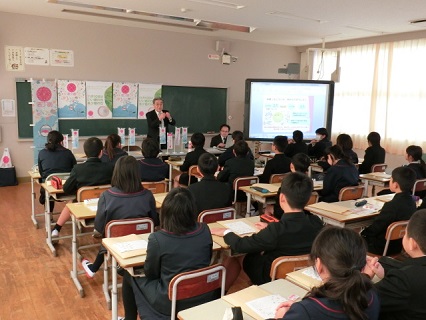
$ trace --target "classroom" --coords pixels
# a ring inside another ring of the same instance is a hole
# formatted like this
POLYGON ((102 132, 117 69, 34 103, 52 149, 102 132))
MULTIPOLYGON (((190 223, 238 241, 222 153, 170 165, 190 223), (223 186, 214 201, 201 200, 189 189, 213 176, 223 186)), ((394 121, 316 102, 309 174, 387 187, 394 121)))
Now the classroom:
MULTIPOLYGON (((243 130, 245 91, 244 83, 247 78, 270 79, 289 79, 290 75, 277 73, 277 69, 291 63, 300 63, 303 70, 306 49, 312 47, 321 48, 324 40, 328 49, 426 38, 426 30, 418 27, 411 32, 373 33, 369 36, 340 40, 334 37, 332 41, 316 38, 310 43, 299 43, 293 39, 294 45, 276 44, 266 41, 252 41, 247 37, 232 37, 228 35, 195 32, 185 33, 168 28, 148 29, 117 24, 105 24, 100 17, 96 22, 9 12, 0 5, 0 42, 3 48, 13 46, 72 50, 75 58, 73 67, 63 67, 26 65, 24 71, 14 72, 6 70, 5 63, 0 63, 0 99, 11 99, 16 101, 16 82, 31 79, 66 79, 90 81, 109 81, 160 84, 172 86, 227 88, 226 121, 233 130, 243 130), (230 53, 238 60, 227 65, 207 57, 218 54, 216 46, 219 39, 230 45, 230 53)), ((19 293, 26 283, 17 279, 10 293, 5 289, 0 290, 0 296, 6 300, 8 306, 0 311, 0 319, 19 318, 24 319, 32 316, 37 319, 110 319, 110 311, 105 308, 99 279, 96 289, 85 282, 85 287, 89 288, 85 299, 80 298, 69 278, 69 266, 71 255, 68 248, 60 248, 59 257, 53 258, 40 240, 43 229, 35 231, 29 217, 30 207, 29 198, 30 188, 28 172, 33 166, 33 141, 29 138, 19 138, 17 116, 9 117, 0 114, 0 157, 5 147, 9 150, 21 190, 7 201, 1 196, 0 212, 16 210, 23 213, 13 217, 7 217, 4 222, 17 227, 6 232, 10 238, 2 240, 0 246, 5 251, 24 235, 29 238, 13 250, 14 258, 2 264, 2 271, 8 268, 21 269, 27 274, 32 272, 31 261, 44 260, 35 266, 40 269, 35 274, 41 278, 44 272, 48 275, 43 284, 54 283, 52 300, 46 299, 51 293, 44 287, 35 295, 30 292, 19 293), (81 309, 80 317, 69 311, 59 310, 68 307, 81 309), (94 297, 93 301, 84 305, 88 295, 94 297), (32 242, 38 244, 33 248, 28 244, 32 242), (21 307, 27 303, 32 307, 21 307)), ((387 173, 405 163, 403 151, 386 153, 387 173)), ((361 158, 367 145, 364 133, 362 143, 358 138, 356 151, 361 158)), ((139 132, 135 143, 140 145, 146 132, 139 132)), ((82 153, 82 144, 87 137, 80 137, 80 148, 75 152, 82 153)), ((6 50, 0 51, 0 60, 5 61, 6 50)), ((3 277, 14 277, 12 271, 5 271, 3 277)), ((332 137, 336 137, 344 125, 338 124, 339 132, 332 132, 332 137)), ((419 145, 426 149, 424 138, 419 145)), ((416 132, 415 142, 419 140, 420 133, 416 132)), ((31 282, 31 277, 25 275, 25 281, 31 282)), ((208 144, 212 135, 206 135, 208 144)), ((249 142, 250 147, 254 148, 254 142, 249 142)), ((105 140, 106 136, 102 135, 100 139, 105 140)), ((40 211, 43 207, 37 204, 40 211)))

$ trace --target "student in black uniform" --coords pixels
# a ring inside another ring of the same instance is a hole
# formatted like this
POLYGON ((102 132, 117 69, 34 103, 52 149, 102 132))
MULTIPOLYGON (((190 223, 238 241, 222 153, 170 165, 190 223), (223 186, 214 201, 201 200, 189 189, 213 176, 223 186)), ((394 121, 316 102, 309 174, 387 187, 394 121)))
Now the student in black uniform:
POLYGON ((101 161, 103 162, 110 163, 114 165, 120 157, 128 155, 121 147, 122 147, 121 142, 121 137, 117 134, 110 134, 107 138, 105 142, 103 151, 102 152, 101 161))
POLYGON ((287 157, 291 158, 296 154, 301 153, 308 154, 308 146, 303 140, 303 132, 299 130, 295 130, 293 133, 293 138, 288 140, 288 145, 284 152, 284 153, 287 157))
POLYGON ((151 138, 145 138, 142 143, 142 153, 144 157, 143 159, 139 160, 139 164, 140 170, 141 181, 153 182, 157 181, 161 181, 169 177, 169 168, 168 164, 164 163, 158 156, 160 151, 158 142, 151 138))
POLYGON ((331 147, 332 143, 329 139, 329 134, 327 129, 325 128, 319 128, 315 131, 316 135, 316 139, 313 140, 309 143, 308 148, 308 155, 312 158, 319 160, 326 156, 325 152, 327 148, 331 147))
POLYGON ((272 174, 281 174, 285 173, 290 172, 290 167, 291 159, 286 156, 284 152, 288 144, 287 137, 285 136, 276 136, 273 141, 272 146, 272 150, 275 154, 274 158, 267 161, 267 162, 262 175, 259 176, 259 183, 269 183, 270 178, 272 174))
MULTIPOLYGON (((232 133, 232 138, 234 145, 233 145, 225 150, 218 158, 219 166, 222 167, 224 166, 226 161, 234 157, 235 157, 235 155, 233 151, 234 150, 234 146, 237 141, 244 140, 244 137, 243 132, 237 130, 232 133)), ((254 160, 254 158, 253 154, 249 148, 249 151, 246 157, 252 160, 254 160)))
POLYGON ((359 173, 361 174, 370 173, 373 165, 383 163, 385 162, 385 157, 386 153, 385 149, 381 147, 380 142, 381 138, 379 133, 375 132, 370 132, 367 138, 368 143, 369 147, 365 151, 364 159, 363 163, 359 167, 359 173))

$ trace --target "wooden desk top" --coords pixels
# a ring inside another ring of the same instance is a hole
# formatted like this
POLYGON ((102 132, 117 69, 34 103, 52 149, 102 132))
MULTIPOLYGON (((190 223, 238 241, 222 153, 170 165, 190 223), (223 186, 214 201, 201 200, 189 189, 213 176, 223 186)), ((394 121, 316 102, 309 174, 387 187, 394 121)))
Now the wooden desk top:
POLYGON ((95 218, 97 210, 92 210, 95 205, 97 208, 97 204, 89 206, 84 204, 84 202, 77 202, 75 203, 67 203, 66 205, 70 210, 72 215, 78 220, 95 218))
POLYGON ((35 171, 29 170, 28 173, 31 179, 37 179, 41 178, 41 176, 39 172, 40 171, 35 171))
POLYGON ((366 180, 382 182, 389 182, 391 177, 391 175, 387 174, 384 172, 375 172, 377 173, 360 174, 359 177, 362 180, 366 180))
POLYGON ((185 161, 181 160, 165 160, 165 164, 166 163, 172 166, 177 167, 183 165, 183 162, 185 161))
MULTIPOLYGON (((52 186, 50 181, 46 182, 41 183, 41 187, 42 187, 50 194, 59 194, 64 193, 63 189, 57 189, 53 187, 52 186)), ((65 183, 65 180, 62 180, 63 184, 65 183)), ((73 196, 74 198, 76 197, 74 196, 73 196)), ((70 197, 72 197, 71 195, 70 197)))

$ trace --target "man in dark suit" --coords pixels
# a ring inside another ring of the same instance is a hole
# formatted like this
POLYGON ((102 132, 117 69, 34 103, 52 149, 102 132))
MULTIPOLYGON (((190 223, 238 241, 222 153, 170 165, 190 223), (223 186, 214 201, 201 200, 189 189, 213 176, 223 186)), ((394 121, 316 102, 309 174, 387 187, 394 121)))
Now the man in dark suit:
POLYGON ((157 141, 159 141, 160 127, 164 126, 166 130, 166 133, 169 132, 169 125, 175 125, 175 121, 170 114, 169 110, 163 110, 163 98, 154 98, 153 101, 154 110, 150 111, 146 114, 148 129, 147 137, 155 139, 157 141))
POLYGON ((235 252, 242 253, 247 253, 243 261, 243 269, 249 277, 253 284, 258 285, 271 281, 270 272, 271 265, 274 259, 281 256, 287 256, 307 254, 310 252, 312 244, 317 234, 321 229, 323 225, 322 221, 316 216, 304 212, 303 210, 311 195, 313 186, 312 181, 307 175, 297 172, 289 173, 289 175, 282 181, 279 201, 284 213, 280 221, 267 224, 262 222, 256 224, 260 231, 250 236, 240 237, 229 229, 222 228, 212 229, 211 234, 219 236, 223 236, 225 241, 235 252))
MULTIPOLYGON (((105 163, 100 160, 102 153, 103 145, 101 140, 96 137, 91 137, 85 141, 83 148, 87 158, 87 160, 83 163, 75 165, 72 170, 69 177, 63 186, 63 189, 66 194, 75 194, 79 188, 86 186, 93 186, 110 184, 114 166, 110 163, 105 163)), ((55 226, 52 231, 52 237, 57 237, 62 227, 71 215, 70 210, 65 206, 60 215, 55 226)))
POLYGON ((225 148, 228 137, 230 130, 230 126, 226 124, 222 124, 220 128, 220 134, 217 135, 212 137, 211 141, 210 146, 211 147, 225 148))
POLYGON ((218 168, 218 162, 216 157, 209 153, 203 153, 198 160, 198 173, 202 176, 202 180, 194 184, 191 184, 188 188, 194 196, 197 207, 197 213, 210 209, 215 209, 230 206, 232 201, 231 197, 232 195, 232 189, 229 184, 217 181, 214 175, 218 168))
POLYGON ((270 178, 272 174, 282 174, 290 172, 290 167, 291 159, 289 158, 283 153, 287 146, 288 142, 286 136, 276 136, 273 141, 272 150, 275 154, 274 158, 268 161, 267 162, 262 175, 259 176, 259 183, 269 183, 270 178))

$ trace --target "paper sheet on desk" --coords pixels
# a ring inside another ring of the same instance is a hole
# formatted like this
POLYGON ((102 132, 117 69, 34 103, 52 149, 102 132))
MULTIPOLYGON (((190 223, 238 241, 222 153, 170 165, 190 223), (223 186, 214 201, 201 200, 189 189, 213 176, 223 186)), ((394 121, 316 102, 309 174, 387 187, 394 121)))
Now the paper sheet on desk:
POLYGON ((130 251, 138 250, 142 249, 146 249, 148 244, 146 240, 136 240, 132 241, 124 242, 114 244, 114 248, 119 252, 122 253, 130 251))
POLYGON ((94 198, 92 199, 88 199, 84 200, 84 203, 86 207, 92 211, 97 211, 98 203, 99 198, 98 200, 98 198, 94 198))
POLYGON ((114 238, 110 238, 112 245, 113 250, 119 254, 124 259, 128 258, 142 255, 146 254, 147 242, 146 240, 142 240, 138 235, 132 234, 131 235, 120 237, 114 238))
POLYGON ((314 269, 313 267, 309 267, 309 268, 304 269, 302 273, 318 281, 322 281, 322 280, 318 274, 314 269))
POLYGON ((313 207, 319 209, 335 213, 342 214, 350 210, 348 207, 341 206, 337 204, 328 203, 324 202, 319 202, 308 206, 311 207, 313 207))
POLYGON ((232 232, 233 232, 239 235, 247 234, 251 233, 255 233, 257 230, 254 229, 250 226, 244 222, 240 221, 236 221, 238 222, 234 222, 222 223, 223 225, 232 230, 232 232))
POLYGON ((283 302, 287 301, 287 299, 278 294, 274 294, 246 302, 246 305, 264 319, 276 318, 275 317, 275 312, 278 305, 283 302))
POLYGON ((262 188, 267 190, 272 193, 277 193, 280 186, 278 185, 269 184, 261 183, 255 183, 257 184, 253 184, 253 186, 262 188))
POLYGON ((391 175, 384 172, 372 172, 374 173, 370 173, 370 175, 377 177, 389 179, 391 178, 391 175))

